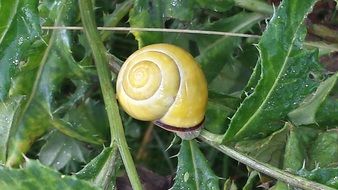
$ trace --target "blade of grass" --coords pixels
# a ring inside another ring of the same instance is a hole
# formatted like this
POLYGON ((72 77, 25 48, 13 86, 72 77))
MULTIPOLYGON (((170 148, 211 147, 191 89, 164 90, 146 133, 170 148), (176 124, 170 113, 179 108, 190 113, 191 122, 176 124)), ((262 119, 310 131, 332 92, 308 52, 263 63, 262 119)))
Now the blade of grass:
POLYGON ((263 1, 255 0, 234 0, 236 6, 244 8, 255 12, 259 12, 264 14, 267 15, 272 15, 274 11, 272 6, 267 3, 263 1))
POLYGON ((108 68, 108 59, 106 55, 106 50, 102 42, 96 27, 94 16, 93 8, 92 4, 90 0, 79 0, 79 6, 81 15, 81 19, 84 27, 84 32, 92 50, 97 70, 102 92, 107 112, 110 125, 111 137, 111 146, 116 143, 120 152, 124 165, 133 189, 138 190, 142 189, 142 188, 132 157, 129 151, 124 132, 121 119, 119 113, 118 107, 114 91, 111 84, 110 78, 110 74, 108 68))
MULTIPOLYGON (((97 30, 103 31, 116 32, 125 32, 136 31, 157 32, 182 33, 193 34, 201 34, 210 35, 227 36, 240 37, 255 38, 259 38, 262 36, 256 35, 239 33, 229 32, 211 31, 199 30, 177 29, 154 28, 140 28, 120 27, 97 27, 97 30)), ((329 44, 322 42, 307 41, 307 42, 303 43, 307 46, 310 47, 318 48, 324 52, 320 54, 326 54, 334 51, 338 51, 338 47, 337 44, 329 44)), ((77 26, 42 26, 43 31, 44 30, 60 30, 64 29, 71 30, 83 30, 83 27, 77 26)))

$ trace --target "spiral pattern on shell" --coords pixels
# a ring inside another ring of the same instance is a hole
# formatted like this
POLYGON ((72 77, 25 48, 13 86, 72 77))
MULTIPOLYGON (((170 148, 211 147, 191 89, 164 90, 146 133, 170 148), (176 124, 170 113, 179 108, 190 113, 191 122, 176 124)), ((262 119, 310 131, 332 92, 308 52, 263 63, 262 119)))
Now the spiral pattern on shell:
POLYGON ((175 46, 167 44, 156 44, 147 46, 135 52, 126 60, 121 69, 117 81, 117 98, 123 109, 131 116, 137 119, 147 121, 153 121, 160 126, 173 131, 188 131, 203 123, 207 100, 207 87, 206 80, 202 71, 192 56, 184 50, 175 46))

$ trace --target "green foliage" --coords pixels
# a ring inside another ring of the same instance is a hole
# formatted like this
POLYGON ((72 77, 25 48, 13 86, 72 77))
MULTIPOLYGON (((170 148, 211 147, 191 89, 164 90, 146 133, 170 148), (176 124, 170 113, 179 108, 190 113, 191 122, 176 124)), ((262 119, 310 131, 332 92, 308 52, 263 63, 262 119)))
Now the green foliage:
POLYGON ((328 102, 331 101, 327 97, 335 85, 337 80, 338 75, 336 74, 321 83, 315 92, 308 97, 302 102, 298 108, 290 112, 288 115, 292 122, 297 125, 301 125, 316 124, 322 127, 330 127, 326 123, 332 123, 331 127, 334 127, 338 123, 333 119, 323 119, 317 120, 316 116, 318 112, 321 113, 318 117, 323 117, 322 113, 323 114, 332 116, 337 114, 335 107, 334 102, 328 102), (333 110, 326 107, 330 105, 333 105, 333 110), (324 112, 318 110, 320 109, 326 111, 324 112))
POLYGON ((230 126, 225 135, 224 140, 226 142, 243 139, 264 137, 281 128, 284 124, 279 122, 286 117, 287 113, 293 109, 310 93, 317 87, 318 82, 314 81, 309 78, 310 73, 318 74, 320 70, 316 60, 317 54, 314 52, 308 52, 301 47, 306 33, 303 23, 304 17, 311 9, 315 0, 310 1, 299 1, 295 2, 283 1, 279 8, 271 20, 267 29, 263 34, 258 46, 260 52, 261 76, 257 84, 253 93, 245 99, 231 120, 230 126), (276 46, 273 44, 281 44, 276 46))
POLYGON ((65 189, 63 190, 71 189, 75 189, 92 190, 99 189, 94 187, 87 182, 83 180, 76 179, 75 177, 67 176, 61 174, 41 164, 37 161, 27 160, 25 168, 19 169, 13 169, 0 166, 0 189, 9 189, 32 190, 41 190, 47 188, 52 190, 65 189))
POLYGON ((304 169, 300 170, 297 174, 301 176, 317 182, 322 183, 328 186, 330 186, 336 189, 338 188, 338 182, 337 177, 338 169, 337 167, 335 168, 317 168, 313 170, 309 171, 308 171, 304 169))
MULTIPOLYGON (((50 126, 53 119, 53 112, 55 108, 56 102, 54 102, 55 95, 65 80, 69 78, 76 80, 82 72, 79 66, 72 57, 70 49, 71 41, 69 32, 55 30, 51 35, 47 35, 45 40, 41 41, 37 41, 37 49, 27 58, 27 62, 22 65, 16 77, 13 77, 13 83, 9 91, 10 95, 22 95, 27 96, 26 101, 22 104, 24 105, 11 129, 11 135, 8 144, 8 152, 7 165, 16 165, 22 160, 21 152, 27 152, 34 141, 46 132, 47 128, 50 126), (46 48, 46 41, 50 42, 46 48)), ((55 18, 57 24, 69 24, 74 17, 74 5, 66 7, 62 2, 52 8, 61 10, 55 18)))
POLYGON ((17 0, 13 1, 5 1, 1 2, 0 11, 0 21, 1 25, 0 30, 0 89, 0 100, 3 101, 8 97, 11 84, 11 80, 16 74, 19 70, 21 65, 23 64, 29 53, 29 49, 32 43, 37 39, 41 38, 40 34, 41 34, 38 11, 37 8, 38 4, 37 0, 17 0))
POLYGON ((42 164, 49 166, 58 170, 64 169, 66 165, 70 165, 73 162, 84 163, 88 160, 90 155, 90 151, 85 146, 83 143, 79 142, 74 139, 64 135, 57 131, 53 131, 46 137, 46 142, 41 149, 39 153, 39 159, 42 164))
POLYGON ((198 148, 196 142, 192 141, 182 141, 181 147, 180 151, 178 155, 178 163, 177 172, 174 184, 172 188, 173 190, 186 189, 194 189, 198 190, 207 189, 211 189, 215 190, 219 189, 218 184, 218 178, 208 166, 207 162, 202 153, 198 148))
POLYGON ((265 138, 258 140, 248 140, 242 141, 238 143, 235 145, 236 149, 249 155, 257 159, 266 163, 268 163, 276 167, 281 167, 282 163, 287 136, 288 126, 286 125, 281 129, 275 132, 271 135, 265 138))
POLYGON ((110 148, 104 148, 102 152, 95 158, 90 161, 84 168, 77 173, 76 172, 76 177, 80 179, 83 179, 89 181, 96 186, 101 187, 104 189, 111 188, 114 186, 115 182, 116 172, 118 171, 120 163, 118 159, 116 148, 110 148))
POLYGON ((10 127, 14 121, 15 114, 17 111, 23 98, 22 96, 17 96, 19 97, 14 97, 5 101, 4 100, 0 106, 0 118, 2 122, 0 122, 0 163, 4 164, 5 160, 6 160, 7 144, 10 132, 10 127))

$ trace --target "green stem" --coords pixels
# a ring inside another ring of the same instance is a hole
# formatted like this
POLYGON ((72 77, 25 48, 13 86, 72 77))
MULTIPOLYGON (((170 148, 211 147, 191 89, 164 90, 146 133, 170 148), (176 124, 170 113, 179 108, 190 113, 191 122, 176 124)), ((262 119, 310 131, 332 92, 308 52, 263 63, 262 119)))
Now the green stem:
POLYGON ((92 50, 97 70, 102 92, 107 112, 110 125, 111 135, 111 146, 116 143, 120 152, 121 156, 123 162, 130 181, 133 189, 137 190, 141 190, 142 188, 132 157, 129 151, 124 132, 115 95, 110 79, 110 73, 108 69, 108 59, 106 55, 106 50, 102 42, 98 32, 94 18, 93 6, 92 5, 91 0, 80 0, 79 3, 81 18, 86 36, 92 50))
POLYGON ((215 135, 205 130, 204 129, 198 139, 200 139, 215 148, 232 158, 240 162, 257 171, 265 174, 279 180, 296 187, 309 190, 334 190, 334 189, 324 185, 310 181, 304 178, 297 176, 291 174, 269 165, 265 163, 260 162, 248 156, 238 152, 231 148, 221 144, 215 141, 215 135))
POLYGON ((272 15, 273 13, 273 7, 270 5, 262 1, 256 0, 235 0, 235 5, 246 9, 249 10, 256 12, 262 13, 268 15, 272 15))

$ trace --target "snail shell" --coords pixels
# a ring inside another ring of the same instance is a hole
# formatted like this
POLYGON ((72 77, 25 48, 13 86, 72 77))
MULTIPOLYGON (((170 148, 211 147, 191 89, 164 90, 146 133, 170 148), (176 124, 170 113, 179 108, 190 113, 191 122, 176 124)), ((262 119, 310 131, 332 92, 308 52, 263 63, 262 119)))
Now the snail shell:
POLYGON ((148 121, 152 121, 157 125, 167 130, 175 132, 181 137, 185 139, 191 139, 197 137, 203 124, 207 101, 207 83, 204 74, 194 59, 189 53, 182 49, 173 45, 167 44, 153 44, 140 49, 131 55, 124 63, 119 73, 116 86, 117 90, 117 98, 121 106, 130 116, 139 120, 148 121))

